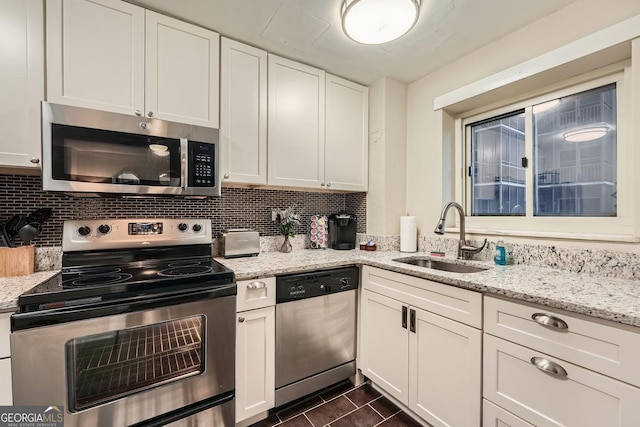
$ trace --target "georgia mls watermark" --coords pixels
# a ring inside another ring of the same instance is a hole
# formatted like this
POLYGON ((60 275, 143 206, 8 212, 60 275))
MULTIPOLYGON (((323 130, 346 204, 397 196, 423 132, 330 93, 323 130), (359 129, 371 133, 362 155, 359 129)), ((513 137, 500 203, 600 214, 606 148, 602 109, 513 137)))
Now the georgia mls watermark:
POLYGON ((64 410, 63 406, 0 406, 0 427, 64 427, 64 410))

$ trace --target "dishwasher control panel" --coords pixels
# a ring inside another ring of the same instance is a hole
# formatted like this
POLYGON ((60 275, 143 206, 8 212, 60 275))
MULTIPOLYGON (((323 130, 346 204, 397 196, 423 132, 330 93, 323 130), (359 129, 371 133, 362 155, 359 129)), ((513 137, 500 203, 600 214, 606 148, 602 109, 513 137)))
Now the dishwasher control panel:
POLYGON ((324 270, 278 276, 276 278, 276 303, 280 303, 345 291, 357 289, 359 284, 359 271, 358 267, 344 267, 339 269, 324 270))

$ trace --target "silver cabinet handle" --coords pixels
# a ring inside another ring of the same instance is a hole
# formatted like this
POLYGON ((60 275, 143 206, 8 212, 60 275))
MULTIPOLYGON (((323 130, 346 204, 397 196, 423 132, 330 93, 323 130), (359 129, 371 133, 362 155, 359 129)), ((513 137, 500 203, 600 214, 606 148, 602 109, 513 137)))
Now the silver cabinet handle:
POLYGON ((324 187, 325 185, 325 184, 323 181, 320 185, 322 186, 320 187, 324 187))
POLYGON ((155 114, 151 111, 148 112, 148 117, 153 117, 154 115, 155 114))
POLYGON ((240 322, 238 323, 242 323, 246 320, 245 319, 244 317, 239 317, 238 321, 240 322))
POLYGON ((143 129, 147 130, 146 129, 148 128, 148 124, 145 122, 140 122, 139 126, 143 129))
POLYGON ((327 187, 331 187, 331 183, 329 181, 326 185, 327 187))
POLYGON ((246 285, 247 289, 261 289, 266 287, 266 283, 262 281, 255 281, 246 285))
POLYGON ((138 116, 142 116, 142 111, 140 110, 135 110, 135 115, 138 116))
POLYGON ((36 157, 32 157, 30 160, 30 162, 34 164, 38 164, 40 161, 40 159, 36 157))
POLYGON ((537 357, 532 357, 530 360, 532 364, 536 366, 540 370, 544 372, 559 378, 563 379, 567 377, 567 371, 563 367, 556 363, 543 358, 537 357))
POLYGON ((531 317, 534 321, 544 326, 563 330, 568 329, 567 323, 561 319, 557 317, 543 313, 534 313, 531 317))
POLYGON ((227 173, 225 173, 223 177, 225 179, 229 179, 230 175, 227 173))

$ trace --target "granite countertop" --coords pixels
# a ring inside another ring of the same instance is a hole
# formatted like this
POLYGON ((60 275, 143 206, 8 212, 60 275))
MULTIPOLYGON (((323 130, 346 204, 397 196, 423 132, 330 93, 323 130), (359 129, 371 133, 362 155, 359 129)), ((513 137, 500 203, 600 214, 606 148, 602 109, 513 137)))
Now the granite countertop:
POLYGON ((24 276, 0 277, 0 312, 13 312, 16 310, 18 303, 18 298, 22 293, 47 280, 60 272, 57 270, 38 272, 24 276))
MULTIPOLYGON (((393 259, 410 256, 426 256, 426 253, 370 252, 355 250, 348 251, 299 249, 287 254, 276 252, 264 252, 255 257, 230 259, 216 258, 221 263, 234 270, 237 280, 251 279, 289 273, 316 270, 351 265, 369 265, 492 295, 498 295, 582 314, 640 328, 640 281, 616 279, 521 265, 496 266, 492 263, 475 261, 463 261, 467 264, 489 267, 486 271, 464 274, 434 270, 393 261, 393 259)), ((16 310, 18 295, 57 274, 59 270, 33 273, 27 276, 5 277, 0 278, 0 312, 11 312, 16 310)))
POLYGON ((381 252, 321 250, 295 250, 291 253, 265 252, 256 257, 231 259, 217 258, 217 260, 235 271, 237 280, 257 278, 289 273, 350 265, 368 265, 402 273, 492 295, 498 295, 582 314, 640 328, 640 281, 617 279, 567 272, 559 270, 519 265, 497 266, 489 262, 463 261, 468 264, 489 267, 486 271, 465 274, 448 272, 419 267, 393 261, 393 259, 410 256, 427 256, 426 253, 381 252))

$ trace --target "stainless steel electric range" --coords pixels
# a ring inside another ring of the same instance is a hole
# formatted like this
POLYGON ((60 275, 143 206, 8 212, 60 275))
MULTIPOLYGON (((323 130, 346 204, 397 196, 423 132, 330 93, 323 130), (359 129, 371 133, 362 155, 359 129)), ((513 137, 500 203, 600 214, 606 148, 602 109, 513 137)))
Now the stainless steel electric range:
POLYGON ((64 223, 62 273, 19 296, 19 312, 13 315, 11 342, 14 405, 47 405, 64 407, 65 426, 153 426, 157 425, 234 426, 235 281, 233 272, 211 258, 211 224, 209 220, 121 219, 111 220, 69 221, 64 223))

